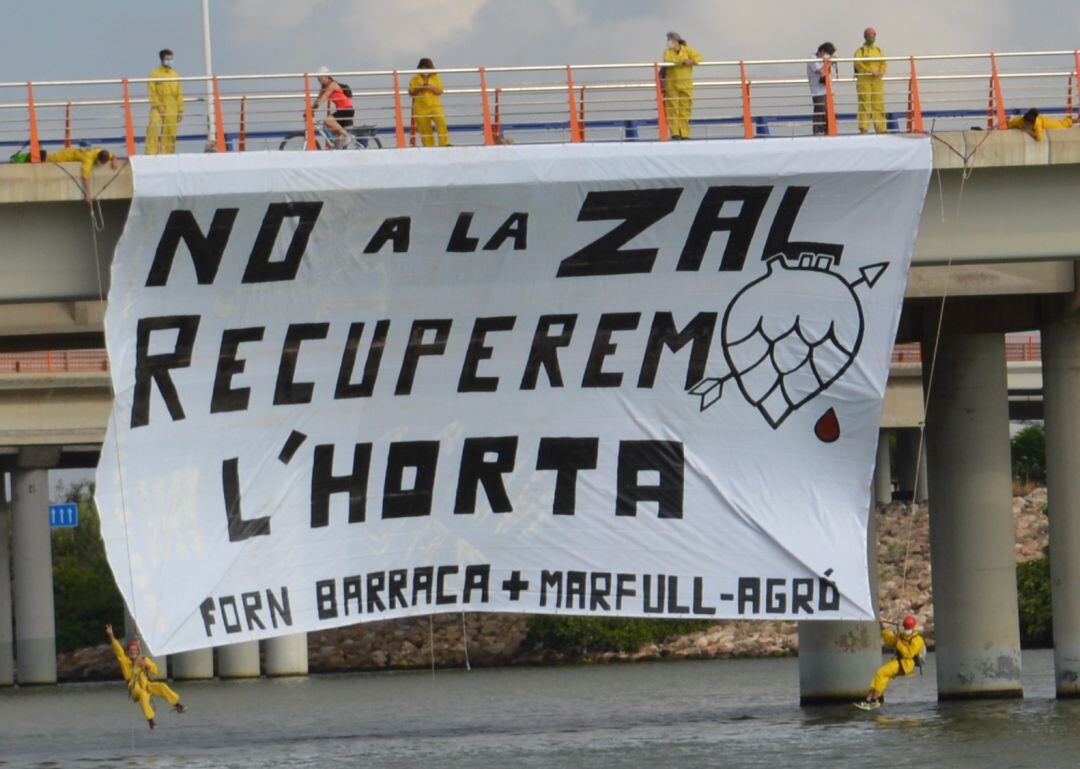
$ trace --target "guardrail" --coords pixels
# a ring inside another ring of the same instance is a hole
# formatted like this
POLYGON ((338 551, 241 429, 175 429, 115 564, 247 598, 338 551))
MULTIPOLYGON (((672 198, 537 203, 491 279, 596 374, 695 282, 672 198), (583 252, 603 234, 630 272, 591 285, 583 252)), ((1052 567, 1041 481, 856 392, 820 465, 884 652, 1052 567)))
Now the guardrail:
MULTIPOLYGON (((668 140, 667 101, 663 84, 667 63, 637 63, 438 69, 445 88, 441 101, 455 143, 491 145, 504 142, 650 140, 668 140)), ((1073 115, 1080 113, 1080 52, 1051 51, 886 57, 885 112, 889 131, 914 133, 957 128, 1003 129, 1009 116, 1035 106, 1044 112, 1073 115)), ((307 108, 319 85, 310 73, 180 77, 188 92, 178 138, 180 151, 241 151, 253 149, 318 149, 322 116, 307 108)), ((33 161, 40 160, 41 149, 87 142, 99 145, 122 145, 128 156, 138 153, 150 107, 146 92, 149 77, 0 84, 0 146, 27 147, 33 161)), ((818 59, 706 61, 694 68, 695 91, 692 124, 695 135, 710 138, 746 138, 810 134, 813 120, 806 67, 818 59)), ((357 124, 367 125, 380 144, 402 148, 418 144, 407 84, 418 69, 331 73, 352 87, 357 124)), ((857 97, 852 58, 834 58, 826 78, 826 134, 835 135, 857 131, 857 97)))
POLYGON ((21 353, 0 353, 0 374, 37 374, 106 372, 110 369, 105 349, 92 350, 44 351, 21 353))
MULTIPOLYGON (((0 353, 0 374, 88 373, 109 371, 108 355, 104 349, 91 350, 45 351, 22 353, 0 353)), ((1006 357, 1009 362, 1036 362, 1041 360, 1041 338, 1036 335, 1008 335, 1006 339, 1006 357)), ((920 343, 895 344, 892 353, 892 363, 920 363, 922 359, 920 343)))
MULTIPOLYGON (((1006 362, 1041 362, 1041 337, 1037 335, 1017 335, 1011 334, 1006 336, 1006 362)), ((892 363, 922 363, 922 352, 921 343, 916 343, 895 344, 892 353, 892 363)))

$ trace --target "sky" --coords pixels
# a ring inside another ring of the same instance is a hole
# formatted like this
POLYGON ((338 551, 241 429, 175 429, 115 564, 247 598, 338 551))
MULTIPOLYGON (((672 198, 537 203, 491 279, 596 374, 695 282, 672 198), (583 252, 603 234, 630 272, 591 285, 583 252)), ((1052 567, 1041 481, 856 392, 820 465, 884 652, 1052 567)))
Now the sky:
MULTIPOLYGON (((1075 0, 911 0, 884 2, 841 0, 758 0, 746 3, 718 0, 343 0, 210 0, 214 70, 218 75, 310 71, 324 64, 334 70, 411 68, 422 55, 445 67, 650 61, 661 55, 666 30, 678 31, 708 60, 796 58, 810 55, 821 41, 831 40, 845 56, 860 45, 862 28, 875 25, 879 43, 888 55, 999 51, 1072 50, 1080 45, 1080 8, 1075 0)), ((54 0, 40 4, 1 0, 8 19, 19 15, 18 34, 8 35, 0 49, 0 81, 13 81, 141 76, 157 65, 157 51, 165 46, 174 49, 177 69, 187 75, 203 75, 201 0, 54 0), (23 7, 26 13, 12 14, 11 6, 23 7)))

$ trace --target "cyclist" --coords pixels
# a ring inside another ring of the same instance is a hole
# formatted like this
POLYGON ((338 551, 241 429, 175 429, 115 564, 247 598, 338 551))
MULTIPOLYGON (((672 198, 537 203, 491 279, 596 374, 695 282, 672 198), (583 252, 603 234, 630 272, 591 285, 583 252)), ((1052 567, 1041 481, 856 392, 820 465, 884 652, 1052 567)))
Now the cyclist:
POLYGON ((324 122, 327 128, 335 137, 334 148, 344 147, 348 143, 349 135, 346 129, 352 125, 355 112, 350 93, 346 92, 342 85, 329 75, 329 69, 324 66, 319 68, 317 75, 321 88, 320 92, 312 105, 313 112, 325 101, 332 110, 324 122))

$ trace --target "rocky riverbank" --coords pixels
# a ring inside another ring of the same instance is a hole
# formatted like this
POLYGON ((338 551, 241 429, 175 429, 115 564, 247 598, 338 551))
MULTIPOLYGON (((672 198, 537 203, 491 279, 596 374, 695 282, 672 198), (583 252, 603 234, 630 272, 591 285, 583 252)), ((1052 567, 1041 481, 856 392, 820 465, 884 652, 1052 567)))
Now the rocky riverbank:
MULTIPOLYGON (((492 614, 460 614, 378 622, 309 634, 309 660, 311 672, 424 668, 553 664, 567 661, 561 654, 527 643, 527 616, 492 614)), ((913 612, 925 628, 927 641, 933 643, 933 610, 929 548, 929 524, 926 506, 894 503, 876 510, 881 614, 890 618, 913 612)), ((695 633, 671 637, 659 644, 647 644, 631 652, 595 652, 584 655, 587 661, 601 662, 678 659, 785 656, 798 652, 796 623, 722 621, 695 633)), ((1013 499, 1017 564, 1040 557, 1049 540, 1045 489, 1036 489, 1026 496, 1013 499)), ((108 646, 102 645, 58 656, 58 670, 61 681, 115 679, 119 673, 108 646)))

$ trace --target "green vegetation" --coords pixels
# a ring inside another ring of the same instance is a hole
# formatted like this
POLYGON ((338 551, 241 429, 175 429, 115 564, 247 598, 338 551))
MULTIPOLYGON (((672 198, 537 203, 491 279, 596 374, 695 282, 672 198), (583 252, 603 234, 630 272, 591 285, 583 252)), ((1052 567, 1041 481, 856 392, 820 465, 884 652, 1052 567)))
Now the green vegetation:
POLYGON ((540 647, 576 658, 590 652, 617 651, 632 651, 647 643, 659 643, 672 636, 691 633, 711 627, 712 622, 699 620, 667 620, 549 616, 534 615, 529 618, 525 646, 540 647))
POLYGON ((79 504, 79 527, 72 529, 55 530, 52 535, 52 548, 57 650, 62 653, 83 647, 104 643, 103 627, 106 622, 123 628, 124 606, 106 559, 100 532, 100 521, 89 487, 74 486, 61 491, 62 500, 79 504))
POLYGON ((1032 560, 1017 566, 1017 583, 1021 644, 1023 648, 1050 648, 1053 644, 1050 565, 1048 555, 1043 558, 1032 560))
POLYGON ((1046 483, 1045 432, 1042 425, 1031 425, 1022 429, 1011 441, 1012 470, 1014 478, 1023 483, 1046 483))

